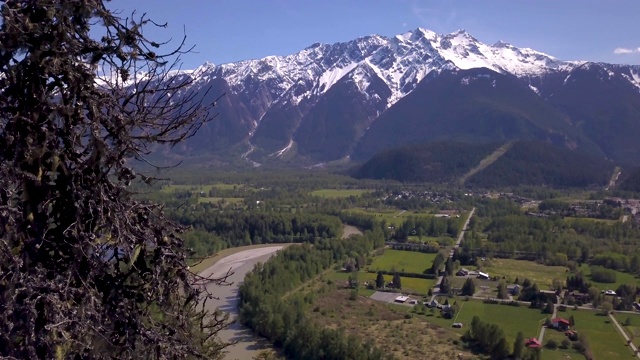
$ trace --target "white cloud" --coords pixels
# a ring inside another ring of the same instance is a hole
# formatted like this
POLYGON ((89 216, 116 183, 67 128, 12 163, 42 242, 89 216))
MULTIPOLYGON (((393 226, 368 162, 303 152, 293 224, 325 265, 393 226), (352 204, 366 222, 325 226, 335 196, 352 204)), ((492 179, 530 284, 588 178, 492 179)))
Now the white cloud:
POLYGON ((627 54, 640 53, 640 47, 634 49, 630 48, 617 48, 613 50, 614 54, 619 54, 617 55, 623 54, 627 54))

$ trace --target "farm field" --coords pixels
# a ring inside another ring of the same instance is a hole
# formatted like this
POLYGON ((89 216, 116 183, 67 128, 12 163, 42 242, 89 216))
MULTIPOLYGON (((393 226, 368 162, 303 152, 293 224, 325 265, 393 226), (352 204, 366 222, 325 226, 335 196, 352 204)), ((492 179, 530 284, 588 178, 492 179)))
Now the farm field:
POLYGON ((640 314, 620 313, 614 313, 614 316, 625 332, 631 338, 633 342, 636 346, 640 346, 640 314), (624 324, 627 319, 631 320, 629 325, 624 324))
POLYGON ((568 310, 563 317, 568 317, 573 315, 575 320, 575 327, 578 333, 585 332, 587 333, 591 349, 596 359, 611 359, 630 358, 632 353, 630 347, 626 346, 624 339, 615 328, 608 317, 600 315, 596 311, 582 310, 575 311, 573 310, 568 310))
POLYGON ((565 281, 568 274, 568 268, 561 266, 548 266, 531 261, 510 259, 489 259, 486 263, 491 265, 484 265, 482 271, 488 272, 492 276, 505 277, 508 283, 512 283, 517 277, 521 283, 525 278, 529 279, 532 283, 536 283, 540 289, 546 289, 551 285, 554 278, 565 281))
POLYGON ((352 196, 360 196, 369 191, 361 189, 322 189, 320 190, 316 190, 311 192, 311 196, 316 196, 324 198, 346 198, 352 196))
MULTIPOLYGON (((429 212, 421 212, 407 211, 393 208, 375 209, 355 208, 345 210, 343 211, 354 213, 365 214, 376 218, 379 220, 385 220, 388 225, 399 226, 404 222, 406 218, 411 216, 418 217, 433 217, 435 213, 429 212)), ((466 219, 468 213, 460 213, 460 219, 466 219)))
MULTIPOLYGON (((428 279, 401 277, 402 288, 399 292, 409 292, 426 295, 427 291, 435 285, 436 280, 428 279)), ((346 282, 351 274, 346 272, 330 271, 325 277, 328 279, 335 281, 341 281, 346 282)), ((377 275, 376 273, 371 273, 362 271, 358 273, 358 279, 361 285, 365 282, 375 282, 377 275)), ((392 281, 392 275, 384 275, 386 284, 392 281)), ((360 291, 364 291, 362 288, 360 291)))
POLYGON ((219 183, 215 183, 213 184, 202 184, 198 185, 186 184, 176 184, 166 185, 162 187, 161 192, 170 193, 176 191, 182 191, 203 192, 207 193, 212 189, 228 191, 235 190, 233 189, 240 190, 255 191, 255 189, 246 185, 241 184, 219 183))
MULTIPOLYGON (((553 350, 545 348, 543 348, 542 353, 542 359, 559 360, 566 360, 568 355, 570 359, 584 359, 584 356, 570 346, 568 349, 563 349, 559 347, 553 350)), ((543 345, 547 343, 549 340, 553 340, 560 345, 563 340, 567 339, 563 332, 558 331, 553 329, 547 329, 544 334, 543 345)), ((559 317, 565 317, 564 313, 560 312, 558 314, 559 317)))
POLYGON ((427 310, 427 321, 449 329, 462 335, 468 328, 474 316, 478 316, 481 320, 499 325, 503 329, 510 346, 515 340, 517 333, 521 331, 526 338, 531 337, 537 337, 540 329, 545 320, 548 315, 542 314, 540 310, 536 309, 531 309, 525 306, 517 307, 505 305, 493 304, 487 304, 477 300, 473 300, 465 301, 460 298, 448 299, 451 305, 455 300, 460 307, 458 312, 454 319, 445 319, 441 317, 439 311, 430 316, 430 310, 427 310), (462 328, 456 330, 450 326, 455 322, 460 322, 464 324, 462 328))
POLYGON ((406 251, 386 249, 383 255, 375 257, 373 262, 368 268, 375 271, 382 270, 391 271, 395 269, 397 271, 410 273, 423 274, 425 270, 431 267, 436 256, 436 253, 425 253, 410 251, 406 251))
POLYGON ((579 268, 587 278, 596 287, 601 290, 609 290, 607 289, 616 290, 620 285, 627 284, 632 284, 640 286, 640 278, 632 274, 616 271, 616 283, 602 283, 593 281, 590 276, 591 272, 590 268, 587 264, 582 264, 579 268))
POLYGON ((229 197, 198 197, 198 203, 211 203, 216 204, 222 201, 223 202, 227 204, 237 204, 241 203, 244 199, 245 198, 229 197))

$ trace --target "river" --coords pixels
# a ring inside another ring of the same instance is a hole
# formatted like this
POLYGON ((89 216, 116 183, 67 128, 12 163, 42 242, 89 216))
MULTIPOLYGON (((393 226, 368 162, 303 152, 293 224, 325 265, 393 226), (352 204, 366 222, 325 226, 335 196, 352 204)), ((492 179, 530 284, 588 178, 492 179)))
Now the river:
MULTIPOLYGON (((264 263, 280 249, 285 246, 277 245, 268 247, 257 248, 243 251, 233 254, 221 259, 209 268, 199 274, 205 276, 211 275, 215 278, 224 276, 230 268, 234 273, 227 280, 233 283, 229 286, 220 286, 213 284, 207 286, 208 290, 220 299, 211 299, 206 302, 206 310, 213 311, 217 308, 230 314, 232 319, 237 317, 238 289, 246 274, 251 271, 258 262, 264 263)), ((228 360, 236 359, 241 360, 248 360, 259 354, 261 350, 273 348, 270 342, 253 334, 251 330, 238 323, 234 323, 217 334, 222 341, 239 341, 234 345, 226 348, 227 354, 223 359, 228 360)))

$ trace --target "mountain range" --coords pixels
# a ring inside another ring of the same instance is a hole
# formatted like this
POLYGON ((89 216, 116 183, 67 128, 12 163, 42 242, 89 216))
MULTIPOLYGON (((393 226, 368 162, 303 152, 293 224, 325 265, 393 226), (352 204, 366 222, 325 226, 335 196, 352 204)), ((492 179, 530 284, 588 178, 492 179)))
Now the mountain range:
POLYGON ((501 41, 491 45, 484 44, 463 30, 443 35, 419 28, 393 37, 373 35, 335 44, 314 44, 294 54, 218 65, 207 63, 195 69, 176 73, 192 79, 189 91, 203 94, 192 99, 199 101, 212 101, 225 94, 216 104, 218 118, 203 126, 197 134, 178 147, 162 152, 169 156, 227 162, 242 161, 252 165, 275 164, 310 166, 336 162, 365 161, 380 151, 404 145, 448 141, 472 143, 498 143, 517 139, 538 141, 604 158, 623 165, 640 165, 640 66, 561 60, 531 49, 517 47, 501 41))

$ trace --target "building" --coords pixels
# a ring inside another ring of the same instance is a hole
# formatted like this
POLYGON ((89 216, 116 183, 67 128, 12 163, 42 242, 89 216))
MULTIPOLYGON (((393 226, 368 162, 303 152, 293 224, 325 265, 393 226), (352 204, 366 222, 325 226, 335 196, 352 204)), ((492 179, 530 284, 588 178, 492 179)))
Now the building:
POLYGON ((477 276, 479 279, 483 279, 488 280, 490 278, 489 274, 484 272, 478 271, 478 276, 477 276))
POLYGON ((526 347, 531 348, 540 348, 542 345, 540 341, 536 338, 529 338, 531 339, 526 339, 525 344, 526 347))
POLYGON ((570 321, 566 319, 562 318, 555 318, 551 320, 552 326, 552 327, 561 331, 565 331, 569 329, 570 327, 570 321))
POLYGON ((395 298, 395 302, 404 303, 410 298, 407 296, 399 296, 395 298))
POLYGON ((455 274, 458 276, 465 276, 469 275, 469 270, 463 267, 464 268, 459 269, 457 273, 455 274))
POLYGON ((431 308, 436 308, 440 307, 440 305, 438 301, 434 298, 434 299, 426 305, 431 308))
POLYGON ((512 285, 507 285, 507 289, 508 293, 514 296, 518 295, 519 294, 521 289, 519 285, 515 284, 510 284, 512 285))

